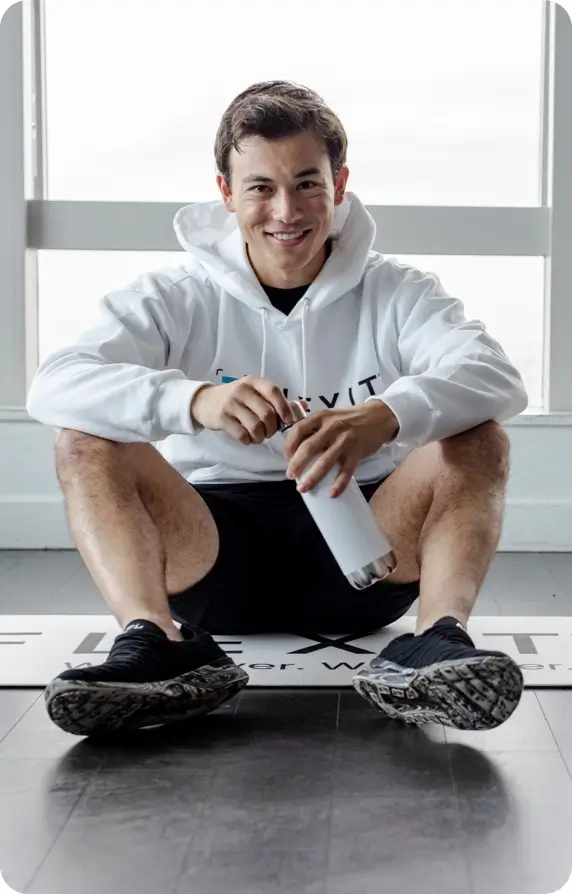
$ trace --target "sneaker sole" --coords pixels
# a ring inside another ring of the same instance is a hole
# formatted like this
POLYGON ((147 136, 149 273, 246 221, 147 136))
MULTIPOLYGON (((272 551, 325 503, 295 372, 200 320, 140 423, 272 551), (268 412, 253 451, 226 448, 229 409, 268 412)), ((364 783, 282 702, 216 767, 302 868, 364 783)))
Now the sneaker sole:
POLYGON ((520 702, 524 684, 522 672, 516 663, 508 656, 500 654, 438 663, 424 669, 408 669, 387 661, 373 668, 367 668, 353 677, 353 686, 362 697, 392 718, 419 725, 431 722, 462 730, 489 730, 501 725, 510 717, 520 702))
POLYGON ((245 688, 249 680, 248 674, 233 663, 222 665, 207 665, 174 679, 155 683, 113 683, 61 680, 57 678, 48 685, 45 691, 46 707, 51 720, 61 729, 74 735, 85 736, 102 733, 114 733, 163 725, 200 716, 214 710, 245 688))

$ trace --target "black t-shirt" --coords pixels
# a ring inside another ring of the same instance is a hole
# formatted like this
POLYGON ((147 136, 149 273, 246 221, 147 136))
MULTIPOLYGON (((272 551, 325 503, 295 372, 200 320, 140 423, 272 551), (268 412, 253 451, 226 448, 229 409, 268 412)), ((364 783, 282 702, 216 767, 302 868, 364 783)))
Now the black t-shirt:
MULTIPOLYGON (((310 284, 292 288, 280 288, 274 287, 261 283, 262 287, 266 293, 272 305, 286 315, 289 315, 299 301, 308 289, 310 284)), ((328 240, 326 248, 326 260, 331 252, 331 241, 328 240)))
POLYGON ((300 299, 302 298, 309 286, 305 285, 293 288, 279 288, 268 286, 263 283, 261 284, 269 299, 272 305, 286 315, 289 315, 300 299))

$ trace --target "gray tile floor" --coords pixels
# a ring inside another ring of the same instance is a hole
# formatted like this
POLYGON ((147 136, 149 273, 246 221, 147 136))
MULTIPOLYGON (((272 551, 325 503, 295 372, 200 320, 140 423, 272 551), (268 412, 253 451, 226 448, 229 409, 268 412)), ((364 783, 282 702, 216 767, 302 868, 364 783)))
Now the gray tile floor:
MULTIPOLYGON (((17 891, 33 894, 117 894, 130 889, 142 894, 286 894, 546 894, 560 890, 572 872, 572 690, 528 690, 511 720, 489 733, 462 733, 433 725, 417 730, 384 719, 350 690, 250 690, 196 724, 135 735, 103 746, 63 734, 47 719, 40 690, 0 689, 0 868, 6 882, 17 891)), ((105 607, 76 552, 0 552, 0 613, 104 613, 105 607)), ((475 610, 482 615, 572 615, 572 554, 502 554, 495 558, 475 610)))

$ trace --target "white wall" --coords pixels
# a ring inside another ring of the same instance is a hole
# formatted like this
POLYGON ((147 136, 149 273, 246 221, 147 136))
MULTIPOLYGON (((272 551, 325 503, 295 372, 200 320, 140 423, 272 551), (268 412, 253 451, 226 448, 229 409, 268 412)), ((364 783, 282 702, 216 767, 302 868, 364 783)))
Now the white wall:
MULTIPOLYGON (((513 456, 506 514, 500 549, 510 551, 572 551, 572 418, 568 416, 535 417, 523 416, 506 426, 511 439, 513 456)), ((55 432, 34 422, 26 421, 27 415, 22 411, 22 421, 0 421, 0 549, 73 548, 73 543, 67 525, 61 494, 54 469, 53 446, 55 432)))

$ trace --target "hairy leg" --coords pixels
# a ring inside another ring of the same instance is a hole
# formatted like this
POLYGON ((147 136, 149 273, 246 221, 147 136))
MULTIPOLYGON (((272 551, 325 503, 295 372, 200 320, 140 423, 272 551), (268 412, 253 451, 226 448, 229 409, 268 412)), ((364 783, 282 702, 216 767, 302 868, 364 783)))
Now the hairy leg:
POLYGON ((412 451, 397 470, 377 490, 369 503, 396 555, 398 564, 391 580, 397 582, 420 581, 420 606, 416 629, 418 636, 443 615, 455 616, 466 626, 500 540, 510 462, 510 441, 503 427, 491 421, 454 436, 412 451))
POLYGON ((81 556, 110 610, 123 628, 135 618, 152 620, 172 639, 182 638, 170 615, 168 595, 180 592, 203 578, 214 563, 218 554, 218 533, 214 520, 202 498, 169 464, 152 445, 141 443, 119 443, 64 429, 58 436, 56 444, 56 464, 58 477, 64 493, 69 526, 81 556))

